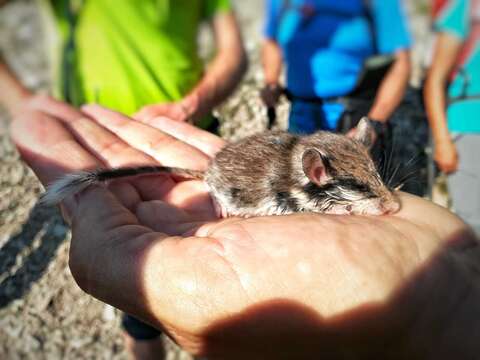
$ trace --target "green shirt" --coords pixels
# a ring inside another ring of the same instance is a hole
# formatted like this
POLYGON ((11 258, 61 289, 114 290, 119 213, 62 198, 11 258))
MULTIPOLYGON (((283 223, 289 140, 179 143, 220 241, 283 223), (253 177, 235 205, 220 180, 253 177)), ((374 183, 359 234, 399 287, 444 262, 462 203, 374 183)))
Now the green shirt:
POLYGON ((54 12, 64 43, 63 59, 60 63, 57 91, 57 95, 76 105, 84 103, 95 102, 130 115, 146 104, 179 100, 196 85, 202 76, 203 66, 197 51, 197 36, 200 23, 219 12, 230 10, 229 0, 70 0, 51 0, 54 12))

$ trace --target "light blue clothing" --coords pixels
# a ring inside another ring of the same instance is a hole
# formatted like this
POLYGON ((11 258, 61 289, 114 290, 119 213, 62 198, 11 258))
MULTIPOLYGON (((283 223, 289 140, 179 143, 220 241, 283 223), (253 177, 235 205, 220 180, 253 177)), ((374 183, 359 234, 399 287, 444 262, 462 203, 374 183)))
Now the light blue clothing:
POLYGON ((267 7, 267 20, 265 28, 265 36, 275 40, 281 45, 287 66, 287 86, 293 94, 303 97, 332 97, 345 95, 353 89, 365 60, 376 52, 389 55, 399 49, 411 47, 411 40, 399 0, 371 0, 370 12, 373 23, 371 24, 363 0, 344 0, 340 1, 324 0, 269 0, 267 7), (301 14, 304 6, 311 6, 314 12, 310 15, 301 14))
POLYGON ((480 97, 480 28, 480 19, 474 20, 474 16, 480 17, 479 10, 473 12, 473 4, 480 10, 480 1, 476 0, 449 0, 444 5, 437 16, 434 24, 436 31, 449 33, 464 41, 464 48, 461 52, 454 74, 448 89, 448 96, 451 102, 447 109, 448 126, 450 131, 460 133, 480 133, 480 98, 468 98, 474 96, 480 97))
MULTIPOLYGON (((400 49, 409 48, 411 44, 411 38, 406 23, 400 0, 343 0, 339 1, 325 0, 267 0, 267 18, 264 31, 265 36, 279 42, 287 68, 287 88, 294 96, 304 98, 332 98, 346 95, 353 90, 356 85, 366 59, 376 53, 383 54, 390 54, 400 49)), ((335 128, 341 115, 337 107, 325 106, 326 122, 331 122, 330 127, 335 128)))

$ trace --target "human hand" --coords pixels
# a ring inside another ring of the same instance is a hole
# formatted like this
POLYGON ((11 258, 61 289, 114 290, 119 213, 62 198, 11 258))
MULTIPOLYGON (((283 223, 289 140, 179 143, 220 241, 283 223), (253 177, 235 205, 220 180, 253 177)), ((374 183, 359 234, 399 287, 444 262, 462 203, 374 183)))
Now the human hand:
POLYGON ((33 93, 27 90, 18 93, 14 96, 12 96, 13 100, 7 101, 7 109, 13 118, 27 110, 32 109, 39 103, 43 101, 43 99, 50 98, 50 96, 45 94, 39 94, 33 93))
POLYGON ((458 167, 458 156, 457 151, 455 145, 451 139, 446 139, 448 140, 438 141, 435 143, 434 154, 434 159, 438 166, 440 170, 447 174, 457 171, 458 167))
POLYGON ((198 97, 196 94, 192 94, 187 96, 181 100, 176 102, 147 105, 141 108, 133 117, 135 119, 141 121, 150 121, 155 118, 162 117, 177 121, 194 123, 196 119, 196 111, 198 107, 198 97))
POLYGON ((147 105, 141 108, 133 117, 138 120, 144 120, 148 121, 156 117, 165 117, 173 120, 185 122, 189 121, 189 114, 188 110, 179 103, 161 103, 157 104, 147 105))
POLYGON ((267 107, 274 108, 278 102, 279 99, 282 93, 282 91, 281 87, 277 84, 269 84, 267 85, 261 89, 260 94, 262 100, 267 107))
MULTIPOLYGON (((390 357, 439 358, 450 353, 460 357, 476 347, 477 320, 470 315, 478 303, 478 287, 470 286, 478 277, 479 244, 463 223, 447 211, 419 198, 400 193, 402 209, 393 216, 371 217, 304 214, 246 219, 215 220, 206 190, 201 182, 176 180, 166 176, 115 182, 108 188, 94 187, 81 194, 68 205, 73 228, 70 262, 72 274, 85 291, 166 331, 182 346, 192 353, 208 355, 212 358, 310 358, 323 355, 332 358, 386 358, 390 357)), ((22 154, 45 183, 62 173, 98 165, 119 166, 150 162, 187 167, 205 167, 213 144, 223 145, 218 138, 185 124, 161 118, 144 125, 95 106, 84 109, 87 116, 69 111, 36 122, 26 118, 17 119, 13 125, 14 137, 22 154), (205 142, 188 143, 200 134, 205 142), (184 137, 180 141, 164 132, 184 137)))

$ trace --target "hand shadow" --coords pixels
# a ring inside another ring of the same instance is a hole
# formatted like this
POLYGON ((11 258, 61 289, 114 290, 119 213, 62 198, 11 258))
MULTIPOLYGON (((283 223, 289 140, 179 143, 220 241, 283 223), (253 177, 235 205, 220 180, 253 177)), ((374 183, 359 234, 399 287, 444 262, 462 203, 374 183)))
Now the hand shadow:
MULTIPOLYGON (((257 359, 360 359, 469 359, 480 351, 480 308, 479 304, 480 294, 480 243, 471 232, 466 231, 455 235, 436 253, 432 255, 428 262, 408 279, 403 287, 399 289, 386 302, 368 303, 340 314, 326 318, 301 304, 285 299, 276 299, 255 305, 234 317, 219 321, 206 330, 207 345, 204 351, 208 354, 226 354, 218 347, 219 343, 226 349, 236 348, 243 349, 242 358, 257 359), (266 338, 264 329, 274 330, 266 338)), ((232 354, 231 359, 237 359, 236 355, 232 354)))
POLYGON ((22 297, 27 293, 35 282, 40 279, 48 267, 51 261, 55 258, 57 250, 66 238, 69 231, 62 218, 57 208, 46 208, 41 206, 37 203, 31 211, 27 220, 22 226, 20 232, 10 237, 5 244, 0 249, 0 309, 7 306, 13 301, 22 297), (16 270, 18 258, 28 249, 32 250, 23 258, 20 267, 16 270))

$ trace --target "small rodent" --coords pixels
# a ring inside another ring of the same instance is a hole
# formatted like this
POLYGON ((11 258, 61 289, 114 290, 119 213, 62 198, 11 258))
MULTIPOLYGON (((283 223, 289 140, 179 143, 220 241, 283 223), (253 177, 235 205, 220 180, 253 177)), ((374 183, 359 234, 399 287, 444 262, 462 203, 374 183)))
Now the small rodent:
POLYGON ((70 174, 51 185, 42 199, 43 203, 53 205, 93 184, 124 177, 158 173, 172 173, 181 177, 205 180, 220 216, 258 216, 287 214, 299 212, 313 212, 333 214, 349 214, 378 215, 394 213, 400 208, 398 199, 383 183, 369 154, 373 130, 368 119, 362 118, 353 137, 322 131, 306 136, 299 136, 280 131, 257 134, 229 144, 219 151, 205 172, 161 166, 143 166, 127 168, 107 169, 70 174))

